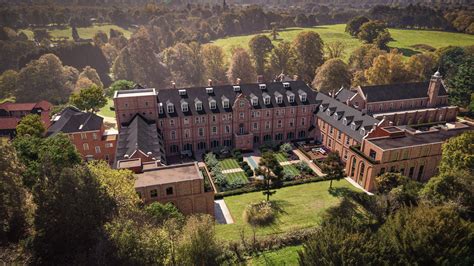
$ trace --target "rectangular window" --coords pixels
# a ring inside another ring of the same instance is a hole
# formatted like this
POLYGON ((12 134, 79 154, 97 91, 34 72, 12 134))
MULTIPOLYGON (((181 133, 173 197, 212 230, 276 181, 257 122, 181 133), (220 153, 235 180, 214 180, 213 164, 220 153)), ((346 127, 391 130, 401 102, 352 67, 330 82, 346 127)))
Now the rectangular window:
POLYGON ((189 129, 185 129, 184 132, 184 138, 186 139, 190 138, 190 134, 191 136, 190 131, 189 129))
POLYGON ((183 124, 184 122, 184 125, 189 125, 189 118, 184 118, 183 122, 184 120, 183 124))
POLYGON ((290 127, 294 127, 294 119, 290 119, 289 124, 290 127))
POLYGON ((227 125, 225 127, 225 133, 230 133, 230 127, 231 126, 227 125))
POLYGON ((176 138, 176 131, 171 131, 170 134, 170 138, 173 140, 177 139, 176 138))
POLYGON ((98 139, 97 135, 98 134, 94 132, 93 135, 93 140, 97 140, 98 139))
POLYGON ((172 126, 175 126, 175 122, 174 119, 170 119, 169 123, 171 127, 172 126))
POLYGON ((169 187, 167 188, 166 189, 166 195, 173 195, 173 187, 169 187))
POLYGON ((89 147, 88 143, 84 143, 83 146, 83 150, 87 151, 88 149, 89 151, 89 147))
POLYGON ((339 130, 338 129, 337 139, 340 140, 342 136, 342 132, 339 130))
POLYGON ((411 178, 413 178, 414 172, 415 167, 410 167, 409 171, 409 175, 407 175, 411 178))
POLYGON ((278 128, 282 128, 283 124, 282 126, 282 120, 278 120, 277 125, 278 128))
POLYGON ((258 123, 254 122, 253 124, 253 128, 254 130, 258 130, 258 123))
POLYGON ((242 119, 244 119, 244 115, 245 117, 244 112, 240 112, 239 114, 239 118, 242 119))
POLYGON ((155 198, 158 197, 158 193, 157 189, 154 189, 150 190, 150 196, 151 198, 155 198))
POLYGON ((270 129, 271 125, 270 121, 266 121, 265 124, 265 129, 270 129))
POLYGON ((301 119, 301 126, 305 126, 306 118, 304 117, 302 118, 301 119))
POLYGON ((350 141, 351 138, 348 136, 346 136, 346 145, 349 145, 350 141))
POLYGON ((198 135, 201 137, 205 136, 204 135, 204 128, 199 128, 198 131, 198 135))
POLYGON ((100 147, 99 146, 95 146, 95 153, 97 154, 101 152, 100 147))
POLYGON ((417 179, 419 181, 421 181, 422 176, 423 176, 424 167, 422 164, 419 168, 417 179))
POLYGON ((218 132, 217 127, 213 126, 215 127, 212 127, 212 134, 217 134, 217 130, 218 132))
POLYGON ((87 138, 87 134, 85 133, 81 133, 81 138, 82 140, 86 140, 87 138))
POLYGON ((370 149, 369 156, 371 158, 375 160, 376 156, 376 152, 374 150, 370 149))
POLYGON ((113 143, 105 143, 105 147, 108 148, 112 148, 113 147, 113 143))

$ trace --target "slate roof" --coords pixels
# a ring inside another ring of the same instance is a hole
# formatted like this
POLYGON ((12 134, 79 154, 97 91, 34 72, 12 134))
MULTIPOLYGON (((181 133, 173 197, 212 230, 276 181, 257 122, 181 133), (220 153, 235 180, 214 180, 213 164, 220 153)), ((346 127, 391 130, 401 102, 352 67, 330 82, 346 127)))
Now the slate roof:
POLYGON ((250 101, 251 95, 255 95, 258 99, 258 105, 250 107, 254 109, 263 109, 276 107, 295 106, 315 104, 315 99, 316 93, 302 81, 290 81, 290 88, 288 89, 283 87, 283 83, 279 82, 266 83, 266 89, 261 90, 258 83, 252 84, 240 84, 241 91, 235 93, 232 85, 213 86, 213 93, 209 94, 206 91, 206 87, 180 88, 180 90, 186 89, 186 95, 182 96, 178 94, 178 89, 166 89, 158 90, 157 97, 158 102, 163 104, 163 114, 159 114, 160 118, 169 117, 175 117, 210 114, 215 113, 232 112, 232 106, 239 94, 242 93, 244 97, 250 101), (189 108, 188 112, 182 113, 180 101, 183 99, 189 103, 189 108), (203 102, 203 107, 202 111, 197 111, 194 105, 194 100, 197 98, 203 102), (307 93, 307 101, 301 103, 298 92, 299 90, 307 93), (276 104, 275 93, 279 93, 283 95, 283 100, 281 104, 276 104), (295 95, 295 101, 292 103, 289 102, 287 96, 287 90, 295 95), (211 109, 208 102, 211 97, 215 100, 217 105, 216 109, 211 109), (174 113, 167 113, 167 103, 174 103, 174 113), (271 101, 269 105, 265 105, 263 99, 264 94, 269 94, 271 101), (223 97, 229 98, 229 108, 223 108, 223 97))
POLYGON ((341 102, 345 102, 351 98, 355 95, 358 94, 354 91, 349 90, 347 89, 343 88, 339 90, 336 95, 336 99, 340 101, 341 102))
POLYGON ((162 159, 164 156, 164 152, 162 148, 162 141, 157 130, 156 124, 148 121, 140 115, 138 113, 128 125, 122 126, 119 132, 116 155, 115 161, 126 159, 124 155, 132 156, 136 152, 141 152, 145 155, 158 159, 162 159))
POLYGON ((96 131, 101 129, 103 122, 103 118, 95 114, 81 111, 74 107, 67 107, 57 115, 53 120, 53 124, 49 127, 47 132, 47 136, 51 136, 56 134, 60 132, 67 133, 75 133, 91 131, 96 131))
MULTIPOLYGON (((361 89, 365 97, 367 97, 367 102, 375 102, 407 99, 422 98, 428 97, 427 92, 428 94, 429 81, 425 82, 403 83, 382 85, 366 86, 361 86, 361 89)), ((447 90, 442 82, 438 95, 441 96, 447 95, 447 90)))
POLYGON ((318 107, 316 110, 316 116, 344 133, 361 143, 362 139, 374 125, 379 123, 380 121, 369 115, 365 114, 360 111, 341 102, 329 96, 319 92, 316 96, 316 100, 318 103, 318 107), (361 128, 365 128, 365 134, 360 134, 361 128), (350 127, 353 122, 356 125, 355 130, 350 127), (344 116, 347 120, 347 125, 343 123, 344 116), (334 119, 334 114, 338 114, 338 119, 334 119), (330 115, 327 114, 326 110, 330 110, 330 115))

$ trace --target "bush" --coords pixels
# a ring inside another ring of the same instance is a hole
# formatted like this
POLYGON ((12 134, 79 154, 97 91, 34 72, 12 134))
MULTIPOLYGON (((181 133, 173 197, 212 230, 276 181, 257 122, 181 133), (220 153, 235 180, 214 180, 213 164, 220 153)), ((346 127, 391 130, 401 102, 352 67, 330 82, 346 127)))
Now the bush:
POLYGON ((293 174, 292 171, 287 168, 284 168, 283 171, 283 178, 286 180, 292 180, 296 175, 293 174))
POLYGON ((232 155, 235 157, 242 154, 241 152, 242 151, 238 149, 234 149, 232 152, 232 155))
POLYGON ((263 201, 257 203, 249 204, 244 211, 243 215, 244 221, 245 221, 252 226, 256 227, 260 227, 267 226, 273 224, 276 220, 277 216, 279 212, 279 209, 276 204, 269 201, 263 201))
POLYGON ((235 189, 243 187, 246 183, 246 181, 241 179, 234 179, 229 182, 227 182, 227 184, 225 188, 225 190, 228 190, 235 189))
POLYGON ((205 156, 205 163, 212 169, 219 164, 219 162, 216 157, 214 153, 207 153, 205 156))
POLYGON ((250 170, 251 169, 249 165, 247 164, 243 164, 242 168, 243 168, 244 171, 250 170))
POLYGON ((252 177, 254 174, 253 170, 249 169, 247 170, 245 170, 245 172, 248 177, 252 177))
POLYGON ((300 171, 306 174, 313 174, 313 171, 306 162, 300 161, 302 162, 297 163, 296 166, 300 171))
POLYGON ((243 156, 240 154, 239 153, 236 157, 236 160, 239 162, 243 162, 243 156))
POLYGON ((287 154, 291 152, 292 150, 292 145, 289 143, 285 143, 280 146, 280 151, 287 154))

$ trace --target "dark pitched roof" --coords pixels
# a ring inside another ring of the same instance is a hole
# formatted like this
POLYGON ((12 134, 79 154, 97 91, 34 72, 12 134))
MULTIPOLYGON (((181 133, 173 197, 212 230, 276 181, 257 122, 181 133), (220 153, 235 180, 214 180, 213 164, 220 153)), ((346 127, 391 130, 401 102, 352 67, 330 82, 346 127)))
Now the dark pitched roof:
MULTIPOLYGON (((425 82, 403 83, 382 85, 366 86, 361 86, 361 89, 368 102, 374 102, 385 101, 398 100, 420 98, 428 97, 427 92, 428 94, 429 81, 425 82)), ((447 91, 442 82, 438 95, 441 96, 447 95, 447 91)))
POLYGON ((345 102, 351 98, 358 93, 354 92, 356 91, 352 91, 344 88, 341 88, 337 93, 335 98, 341 102, 345 102))
POLYGON ((319 92, 316 96, 316 100, 321 102, 316 110, 318 119, 321 119, 339 130, 360 142, 362 141, 362 139, 374 125, 381 122, 369 115, 365 114, 360 111, 341 102, 329 96, 319 92), (363 128, 366 130, 365 134, 361 134, 359 130, 363 128), (355 125, 355 130, 350 127, 353 122, 355 125), (334 114, 338 114, 338 118, 336 120, 334 114), (344 117, 347 121, 347 124, 344 124, 344 117), (327 114, 326 110, 330 110, 329 115, 327 114))
POLYGON ((162 148, 162 141, 160 135, 157 131, 156 124, 146 120, 141 115, 137 114, 128 125, 122 126, 119 132, 116 155, 115 161, 126 159, 125 155, 131 156, 137 152, 141 152, 146 156, 150 156, 158 160, 164 158, 164 152, 162 148))
POLYGON ((290 88, 284 88, 282 82, 266 83, 266 89, 260 89, 259 84, 243 84, 239 85, 241 89, 239 92, 235 92, 232 85, 213 86, 213 93, 206 93, 206 87, 180 88, 179 90, 186 90, 186 95, 179 95, 178 89, 167 89, 159 90, 157 98, 159 103, 163 103, 163 114, 160 114, 160 117, 172 117, 198 115, 228 112, 232 112, 232 106, 238 95, 242 93, 244 97, 250 101, 252 93, 258 98, 258 105, 251 107, 254 109, 263 109, 277 107, 294 106, 315 104, 315 97, 316 93, 302 81, 290 81, 290 88), (194 105, 194 100, 197 98, 203 102, 203 107, 202 111, 197 111, 194 105), (189 107, 188 112, 183 113, 181 109, 181 99, 187 100, 189 107), (276 104, 275 93, 277 92, 283 95, 283 100, 281 104, 276 104), (306 102, 301 102, 298 91, 306 92, 307 96, 306 102), (286 92, 290 91, 295 95, 294 102, 290 104, 286 92), (271 100, 269 105, 265 105, 263 99, 264 93, 268 94, 271 100), (167 113, 167 103, 172 103, 175 109, 173 113, 167 113), (209 105, 209 98, 216 100, 216 109, 211 109, 209 105), (229 108, 224 109, 222 98, 225 97, 229 99, 229 108))
POLYGON ((47 132, 47 136, 55 135, 59 132, 68 133, 75 133, 91 131, 96 131, 101 129, 103 122, 103 118, 95 114, 81 111, 74 107, 67 107, 62 111, 58 114, 57 114, 53 120, 53 124, 49 127, 47 132))

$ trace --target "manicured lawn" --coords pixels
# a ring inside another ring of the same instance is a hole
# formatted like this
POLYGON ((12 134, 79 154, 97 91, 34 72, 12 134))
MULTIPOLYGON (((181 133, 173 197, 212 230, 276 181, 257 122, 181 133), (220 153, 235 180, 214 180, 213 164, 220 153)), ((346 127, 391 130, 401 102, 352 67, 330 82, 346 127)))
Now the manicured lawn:
MULTIPOLYGON (((390 32, 394 41, 388 43, 390 47, 398 48, 403 51, 406 57, 419 51, 411 46, 418 44, 426 44, 436 48, 452 45, 457 46, 466 46, 474 44, 474 35, 459 33, 434 31, 418 30, 390 29, 390 32)), ((283 40, 291 42, 299 32, 306 30, 317 32, 321 37, 324 43, 328 43, 336 41, 341 41, 347 46, 344 58, 347 60, 354 49, 360 46, 362 42, 346 33, 345 31, 345 24, 337 24, 335 25, 326 25, 304 28, 289 28, 280 30, 279 40, 273 41, 274 45, 283 40)), ((248 42, 255 35, 244 35, 219 39, 213 42, 220 46, 225 50, 228 60, 230 57, 230 51, 232 46, 241 46, 248 49, 248 42)))
POLYGON ((110 111, 110 107, 114 104, 112 99, 108 99, 107 103, 104 107, 100 109, 99 114, 103 116, 115 118, 115 112, 111 110, 110 111))
POLYGON ((229 159, 225 159, 220 161, 220 165, 222 170, 231 169, 233 169, 240 168, 240 167, 236 159, 230 158, 229 159))
MULTIPOLYGON (((92 39, 96 32, 100 30, 104 32, 108 35, 111 28, 121 31, 127 39, 131 36, 132 32, 130 30, 122 28, 118 26, 109 24, 104 25, 94 25, 90 27, 82 28, 79 27, 77 28, 79 36, 84 39, 92 39)), ((48 31, 52 37, 67 37, 72 41, 72 31, 70 27, 67 27, 63 29, 53 29, 48 31)), ((33 39, 33 31, 29 29, 24 29, 23 32, 27 35, 29 39, 33 39)))
POLYGON ((283 162, 288 161, 287 155, 283 153, 279 152, 274 154, 276 155, 275 156, 278 161, 279 162, 283 162))
MULTIPOLYGON (((262 229, 257 229, 257 236, 276 234, 287 232, 293 230, 317 226, 321 220, 321 216, 327 208, 334 206, 340 203, 340 198, 329 193, 329 181, 324 181, 320 182, 312 183, 277 189, 275 194, 271 196, 271 200, 275 201, 283 208, 284 212, 279 218, 276 224, 262 229)), ((225 197, 224 199, 230 211, 235 223, 226 225, 220 224, 216 225, 217 236, 226 240, 236 240, 240 239, 240 230, 243 228, 247 237, 251 237, 252 229, 243 220, 242 216, 244 210, 248 204, 264 200, 265 196, 260 192, 254 192, 235 196, 225 197)), ((333 182, 333 187, 340 189, 347 190, 357 190, 345 180, 338 181, 333 182)))
POLYGON ((291 165, 284 165, 283 167, 284 169, 288 169, 290 171, 295 175, 300 175, 300 171, 293 165, 289 164, 291 165))
POLYGON ((248 183, 248 178, 245 172, 238 172, 234 173, 229 173, 224 175, 228 178, 229 183, 233 183, 235 179, 236 180, 243 180, 243 183, 248 183))
POLYGON ((287 247, 277 250, 264 252, 250 259, 248 262, 249 265, 257 266, 260 265, 298 265, 298 251, 302 250, 302 245, 297 246, 291 246, 287 247))

